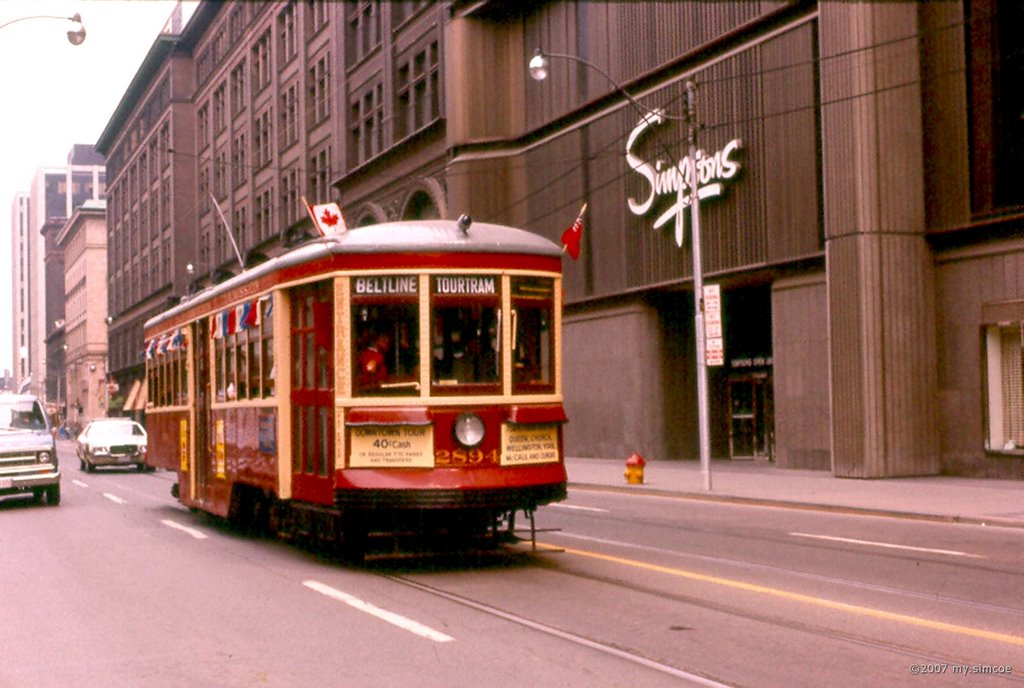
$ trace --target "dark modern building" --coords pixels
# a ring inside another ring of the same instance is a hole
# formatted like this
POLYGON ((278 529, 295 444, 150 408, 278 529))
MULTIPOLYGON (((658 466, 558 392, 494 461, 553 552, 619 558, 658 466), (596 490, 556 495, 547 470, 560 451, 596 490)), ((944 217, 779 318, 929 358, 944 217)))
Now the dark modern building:
POLYGON ((340 201, 349 226, 408 217, 472 217, 522 226, 557 240, 587 203, 580 260, 566 258, 564 376, 568 423, 565 448, 572 455, 692 459, 698 455, 688 93, 695 117, 702 277, 720 290, 721 338, 708 374, 712 457, 761 460, 864 478, 944 473, 1007 477, 1024 467, 1024 246, 1019 238, 1024 221, 1024 60, 1012 44, 1024 10, 1009 0, 929 2, 510 2, 202 2, 184 30, 158 38, 96 147, 108 156, 111 365, 124 389, 142 377, 141 322, 185 293, 277 252, 310 230, 302 202, 340 201), (526 66, 538 49, 549 56, 547 80, 532 81, 526 66))

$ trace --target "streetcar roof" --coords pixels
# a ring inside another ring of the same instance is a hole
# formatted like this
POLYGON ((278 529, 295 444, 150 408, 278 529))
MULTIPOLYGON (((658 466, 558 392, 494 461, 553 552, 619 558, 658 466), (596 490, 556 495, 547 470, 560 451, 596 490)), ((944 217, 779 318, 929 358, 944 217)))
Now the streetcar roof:
POLYGON ((147 329, 186 310, 275 271, 309 262, 330 255, 389 253, 420 253, 427 254, 450 253, 489 253, 527 255, 558 258, 562 252, 558 245, 544 237, 518 228, 490 223, 474 222, 464 232, 457 220, 408 220, 356 227, 335 235, 311 240, 282 254, 250 268, 239 274, 189 297, 176 306, 148 320, 144 325, 147 329))

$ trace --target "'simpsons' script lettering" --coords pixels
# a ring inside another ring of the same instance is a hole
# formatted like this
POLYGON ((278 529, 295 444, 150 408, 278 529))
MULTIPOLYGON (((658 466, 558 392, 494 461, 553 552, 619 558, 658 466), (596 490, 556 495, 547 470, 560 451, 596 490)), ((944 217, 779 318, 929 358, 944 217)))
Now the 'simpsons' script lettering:
MULTIPOLYGON (((647 113, 630 134, 626 143, 626 159, 631 168, 646 181, 648 194, 641 202, 631 197, 627 199, 629 210, 638 216, 645 216, 659 199, 670 196, 674 197, 674 203, 653 221, 653 229, 659 229, 671 219, 676 217, 675 236, 677 245, 681 247, 684 239, 684 210, 690 206, 694 175, 693 166, 688 155, 676 163, 669 163, 659 158, 652 164, 634 155, 633 148, 650 128, 666 121, 661 109, 647 113)), ((734 139, 723 148, 713 154, 698 149, 696 157, 698 200, 721 196, 724 192, 723 181, 733 178, 740 169, 740 164, 733 157, 742 146, 740 139, 734 139)))

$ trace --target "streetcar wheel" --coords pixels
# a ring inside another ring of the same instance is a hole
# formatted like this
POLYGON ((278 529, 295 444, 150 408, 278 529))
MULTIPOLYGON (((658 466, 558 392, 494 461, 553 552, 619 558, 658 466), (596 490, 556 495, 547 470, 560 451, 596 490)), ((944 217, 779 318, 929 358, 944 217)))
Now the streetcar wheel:
POLYGON ((340 553, 343 560, 352 564, 361 564, 365 562, 368 548, 368 530, 366 526, 360 523, 350 523, 341 528, 341 534, 340 553))

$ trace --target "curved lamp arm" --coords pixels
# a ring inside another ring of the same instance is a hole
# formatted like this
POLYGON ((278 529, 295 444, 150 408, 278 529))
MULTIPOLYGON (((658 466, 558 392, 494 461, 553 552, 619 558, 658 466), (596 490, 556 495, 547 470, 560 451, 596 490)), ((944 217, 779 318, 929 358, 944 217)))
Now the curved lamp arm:
POLYGON ((86 36, 86 32, 79 13, 75 13, 72 17, 68 17, 49 15, 37 15, 17 18, 6 22, 0 25, 0 29, 22 21, 37 19, 53 19, 70 21, 77 24, 77 28, 67 31, 67 37, 69 42, 73 45, 81 45, 84 41, 86 36))
POLYGON ((542 81, 546 79, 549 73, 549 58, 558 58, 578 62, 598 72, 641 113, 670 120, 685 121, 686 118, 669 116, 660 109, 656 111, 642 105, 619 83, 606 71, 594 63, 575 55, 556 53, 544 53, 538 47, 528 64, 530 76, 537 81, 542 81))

